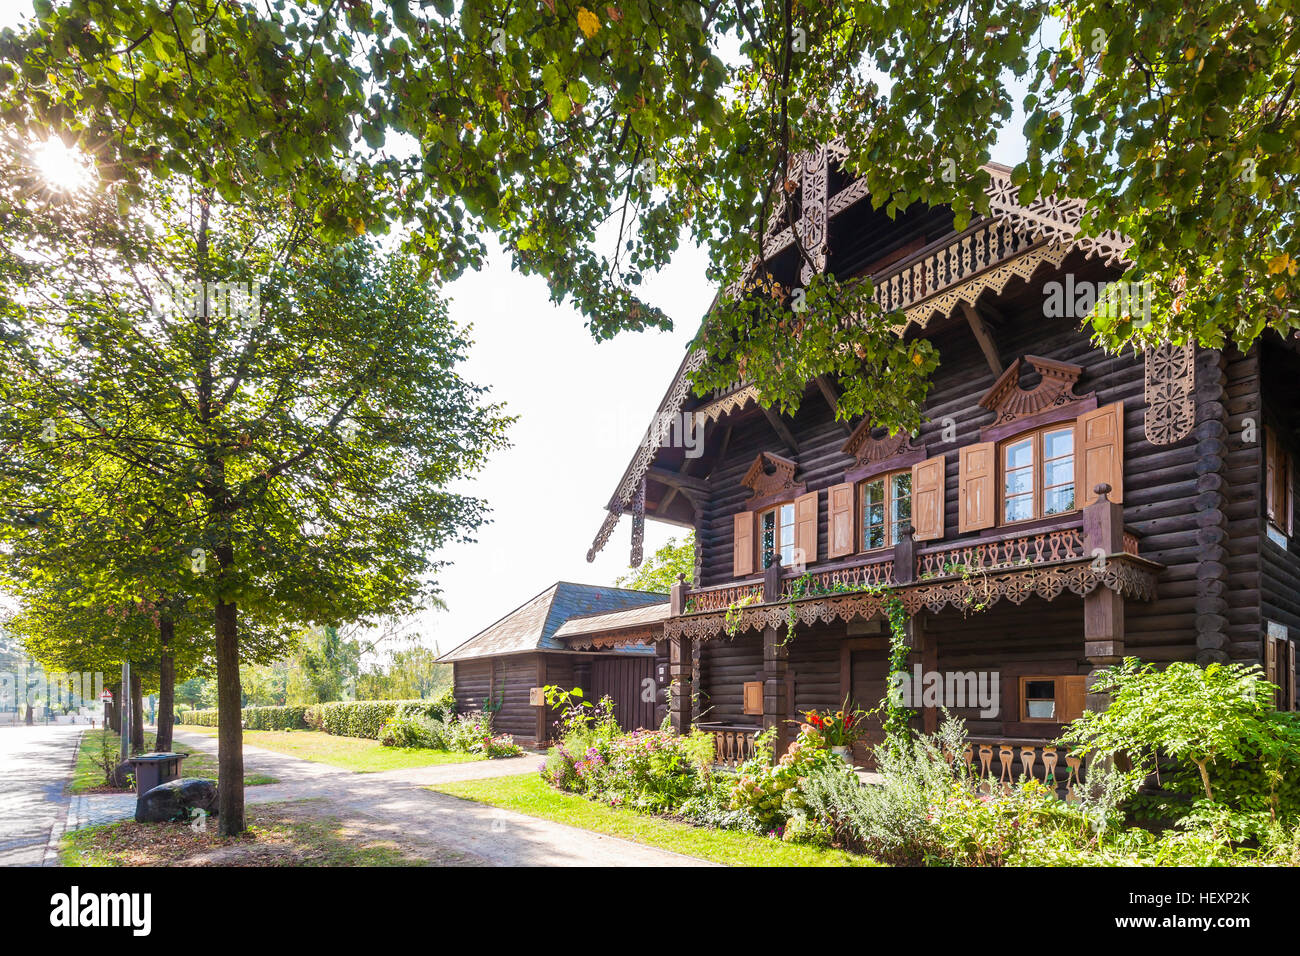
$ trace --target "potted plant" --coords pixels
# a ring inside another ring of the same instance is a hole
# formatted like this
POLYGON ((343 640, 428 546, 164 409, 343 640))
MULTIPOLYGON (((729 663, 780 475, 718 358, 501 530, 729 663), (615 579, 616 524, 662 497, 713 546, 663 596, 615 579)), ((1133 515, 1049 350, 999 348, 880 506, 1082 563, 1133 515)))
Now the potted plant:
POLYGON ((806 723, 832 752, 851 765, 851 752, 853 743, 857 741, 865 731, 866 712, 850 708, 850 701, 846 698, 841 708, 835 712, 828 711, 822 712, 811 710, 804 712, 806 723))

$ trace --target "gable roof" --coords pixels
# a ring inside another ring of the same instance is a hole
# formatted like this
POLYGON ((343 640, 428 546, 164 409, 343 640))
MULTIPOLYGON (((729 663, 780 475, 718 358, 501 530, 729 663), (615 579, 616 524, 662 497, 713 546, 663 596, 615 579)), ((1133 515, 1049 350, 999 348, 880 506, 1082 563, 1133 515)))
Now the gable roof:
POLYGON ((564 582, 558 582, 438 659, 441 663, 538 650, 563 650, 568 648, 555 634, 568 619, 658 604, 667 605, 667 595, 661 593, 564 582))
MULTIPOLYGON (((1022 206, 1008 166, 989 162, 980 168, 988 177, 989 217, 975 219, 965 231, 948 235, 871 276, 876 285, 875 298, 885 312, 902 312, 904 321, 894 329, 901 336, 912 324, 923 330, 933 315, 957 308, 966 295, 959 289, 978 274, 984 286, 1001 290, 1013 278, 1027 279, 1044 262, 1055 267, 1074 249, 1112 265, 1121 263, 1130 242, 1115 232, 1090 237, 1079 234, 1086 203, 1076 198, 1047 196, 1022 206), (907 270, 916 270, 918 262, 963 241, 968 267, 972 258, 971 247, 981 243, 976 231, 985 231, 984 248, 975 269, 942 287, 908 280, 907 270)), ((693 376, 707 361, 706 351, 697 345, 687 352, 651 422, 671 420, 691 404, 699 428, 757 400, 757 388, 744 382, 737 383, 735 388, 708 401, 696 399, 689 384, 693 376)), ((632 458, 606 508, 607 513, 586 556, 591 563, 606 544, 661 450, 663 436, 652 427, 632 458)), ((822 196, 818 203, 806 204, 805 216, 819 216, 821 227, 848 208, 869 198, 863 178, 850 179, 837 193, 822 196)), ((842 161, 848 154, 842 137, 795 162, 797 175, 806 176, 820 163, 822 175, 828 161, 842 161)), ((765 261, 794 243, 794 227, 779 228, 779 206, 773 213, 762 247, 765 261)), ((825 268, 825 256, 814 251, 819 268, 825 268)), ((815 229, 824 244, 828 229, 815 229)), ((737 282, 726 294, 736 294, 737 282)), ((818 180, 825 189, 824 174, 818 180)))

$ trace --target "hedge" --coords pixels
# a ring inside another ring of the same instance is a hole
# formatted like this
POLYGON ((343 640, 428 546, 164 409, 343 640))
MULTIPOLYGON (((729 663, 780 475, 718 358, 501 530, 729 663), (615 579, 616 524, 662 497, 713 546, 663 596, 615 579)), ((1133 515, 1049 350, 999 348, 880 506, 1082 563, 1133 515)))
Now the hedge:
MULTIPOLYGON (((250 707, 242 709, 243 727, 250 730, 318 729, 333 735, 377 739, 384 724, 399 712, 438 720, 445 716, 446 704, 445 700, 376 700, 303 705, 250 707)), ((196 726, 218 726, 216 709, 185 711, 184 723, 196 726)))

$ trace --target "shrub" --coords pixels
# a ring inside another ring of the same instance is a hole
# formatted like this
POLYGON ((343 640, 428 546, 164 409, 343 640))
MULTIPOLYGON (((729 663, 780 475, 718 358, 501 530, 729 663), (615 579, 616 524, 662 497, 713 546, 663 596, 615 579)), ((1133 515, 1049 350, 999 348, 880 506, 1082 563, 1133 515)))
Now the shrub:
MULTIPOLYGON (((398 715, 419 717, 434 721, 441 720, 452 712, 449 699, 445 696, 436 700, 397 700, 336 702, 323 704, 256 707, 245 708, 241 711, 244 728, 251 730, 275 730, 314 729, 340 736, 378 739, 387 722, 398 715)), ((218 726, 217 709, 185 711, 185 723, 195 726, 218 726)))
POLYGON ((775 727, 758 735, 755 744, 756 755, 738 768, 737 778, 731 788, 729 807, 752 815, 762 830, 780 835, 789 817, 803 807, 803 795, 800 786, 801 779, 829 766, 834 766, 838 772, 851 774, 847 767, 825 747, 819 734, 806 724, 787 751, 775 764, 771 763, 772 743, 776 733, 775 727))
POLYGON ((401 747, 442 749, 443 741, 434 722, 427 718, 404 713, 394 715, 383 725, 378 739, 384 747, 401 747))

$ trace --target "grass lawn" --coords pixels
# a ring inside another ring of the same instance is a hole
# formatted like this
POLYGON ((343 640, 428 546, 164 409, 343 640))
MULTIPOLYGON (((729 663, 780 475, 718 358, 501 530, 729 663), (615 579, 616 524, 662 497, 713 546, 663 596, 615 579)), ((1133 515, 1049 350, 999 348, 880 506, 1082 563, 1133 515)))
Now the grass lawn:
MULTIPOLYGON (((245 744, 308 760, 359 772, 372 772, 475 761, 486 758, 476 755, 418 748, 385 748, 376 740, 336 736, 312 730, 278 731, 246 731, 243 736, 245 744)), ((216 737, 216 728, 181 726, 177 729, 216 737)))
MULTIPOLYGON (((109 741, 115 753, 119 739, 116 733, 105 734, 100 728, 84 731, 81 740, 74 775, 67 788, 72 793, 105 792, 122 792, 106 785, 100 760, 105 740, 109 741)), ((198 751, 179 743, 174 743, 173 752, 191 755, 181 764, 182 776, 217 778, 217 757, 202 751, 198 751)), ((262 774, 250 774, 245 776, 245 786, 252 786, 277 783, 278 779, 262 774)), ((155 733, 145 732, 145 750, 152 750, 155 745, 155 733)))
POLYGON ((838 850, 795 845, 751 834, 694 827, 689 824, 596 803, 578 795, 563 793, 545 784, 537 774, 439 784, 427 789, 565 824, 723 864, 741 866, 878 866, 868 858, 838 850))
POLYGON ((365 825, 327 814, 322 801, 310 800, 292 803, 249 806, 245 814, 249 830, 238 838, 218 837, 214 820, 209 820, 206 828, 198 831, 183 823, 140 824, 130 821, 83 829, 65 837, 60 848, 60 864, 67 866, 407 866, 459 862, 459 855, 449 852, 433 852, 366 832, 365 825))

